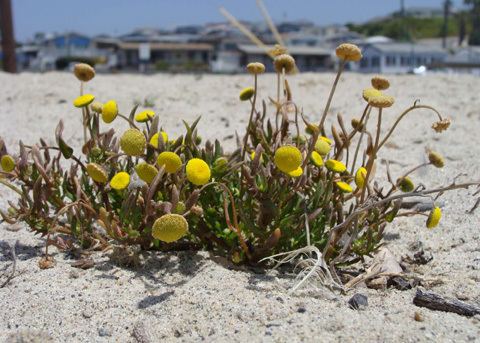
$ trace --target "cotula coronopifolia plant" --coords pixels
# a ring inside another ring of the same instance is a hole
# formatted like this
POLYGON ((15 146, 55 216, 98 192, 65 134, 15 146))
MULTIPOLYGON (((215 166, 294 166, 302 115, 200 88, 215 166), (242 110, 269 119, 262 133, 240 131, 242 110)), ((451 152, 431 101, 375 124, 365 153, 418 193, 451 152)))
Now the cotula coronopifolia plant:
MULTIPOLYGON (((72 102, 82 113, 84 132, 84 144, 79 155, 62 139, 63 123, 59 123, 56 132, 56 146, 49 146, 42 139, 39 144, 29 146, 20 141, 19 157, 8 155, 4 144, 0 144, 3 172, 0 182, 19 194, 19 202, 0 214, 6 222, 25 221, 35 232, 48 236, 47 243, 67 250, 78 243, 84 248, 107 248, 112 244, 139 245, 144 249, 166 249, 205 248, 230 257, 236 263, 255 263, 270 255, 279 256, 285 254, 288 261, 299 254, 317 252, 315 267, 334 267, 353 263, 374 252, 381 244, 385 226, 399 216, 426 215, 426 227, 436 227, 441 217, 441 209, 434 204, 429 213, 403 209, 402 199, 413 196, 426 196, 452 189, 479 186, 478 182, 455 184, 429 190, 414 184, 412 173, 423 165, 415 167, 395 178, 388 172, 389 187, 380 187, 374 180, 378 153, 406 115, 417 109, 429 109, 437 118, 432 127, 437 133, 446 130, 451 123, 432 107, 415 103, 398 116, 392 127, 382 136, 382 116, 395 102, 386 92, 390 85, 385 77, 376 76, 362 94, 365 102, 363 113, 348 126, 340 115, 327 133, 325 123, 339 79, 347 63, 361 60, 361 50, 353 44, 342 44, 335 50, 339 60, 339 68, 324 110, 317 123, 308 122, 294 101, 287 76, 297 71, 294 58, 281 46, 271 51, 277 84, 277 97, 269 99, 271 107, 264 101, 258 107, 257 86, 266 68, 262 63, 249 63, 246 69, 253 77, 253 86, 242 89, 239 99, 250 104, 249 119, 244 137, 238 139, 238 149, 227 154, 219 141, 202 143, 197 129, 198 119, 191 125, 185 123, 186 133, 172 141, 160 126, 160 118, 150 108, 139 112, 135 106, 128 116, 122 115, 114 99, 99 104, 93 95, 83 93, 84 83, 96 76, 92 67, 80 63, 75 68, 75 74, 81 83, 79 97, 72 102), (107 125, 116 120, 125 120, 130 127, 118 136, 107 125), (63 170, 61 158, 73 161, 69 169, 63 170)), ((444 161, 439 153, 430 151, 428 165, 443 168, 444 161)))

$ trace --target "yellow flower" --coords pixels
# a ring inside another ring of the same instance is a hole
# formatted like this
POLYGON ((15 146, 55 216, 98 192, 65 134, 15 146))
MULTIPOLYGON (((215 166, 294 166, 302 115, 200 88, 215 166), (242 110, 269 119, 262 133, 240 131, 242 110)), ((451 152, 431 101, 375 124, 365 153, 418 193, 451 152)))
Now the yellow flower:
POLYGON ((337 182, 336 181, 336 185, 342 192, 347 193, 351 193, 353 190, 351 186, 348 183, 341 181, 337 182))
POLYGON ((143 133, 136 129, 129 129, 125 131, 120 140, 120 147, 127 155, 132 156, 138 156, 144 153, 145 148, 146 144, 146 139, 143 133))
POLYGON ((403 177, 405 178, 399 178, 397 181, 397 187, 403 192, 408 193, 406 192, 411 192, 414 190, 415 186, 412 180, 408 177, 403 177))
POLYGON ((369 104, 374 107, 381 108, 386 108, 391 107, 394 103, 394 99, 392 96, 384 95, 383 94, 379 96, 373 96, 369 98, 369 104))
POLYGON ((15 166, 15 161, 12 156, 8 155, 3 155, 0 160, 0 164, 4 172, 10 172, 14 170, 15 166))
POLYGON ((426 222, 426 227, 430 229, 435 228, 439 223, 442 216, 442 212, 440 208, 439 207, 435 207, 430 213, 426 222))
POLYGON ((168 142, 168 136, 166 132, 162 131, 159 133, 155 133, 150 140, 150 144, 152 145, 156 148, 158 148, 159 134, 163 135, 162 136, 163 142, 166 143, 168 142))
POLYGON ((135 169, 137 174, 140 179, 144 181, 148 184, 150 184, 158 173, 158 171, 154 166, 147 163, 139 163, 139 164, 135 166, 135 169))
POLYGON ((118 109, 117 104, 114 100, 110 100, 103 105, 101 112, 102 116, 102 120, 106 123, 110 123, 114 121, 118 114, 118 109))
POLYGON ((108 179, 107 173, 103 167, 95 163, 90 163, 86 165, 87 172, 92 179, 96 182, 101 183, 107 183, 108 179))
POLYGON ((324 165, 323 159, 321 155, 315 151, 312 151, 311 158, 312 162, 318 167, 320 167, 324 165))
POLYGON ((438 168, 443 168, 444 166, 444 160, 442 156, 438 153, 433 151, 430 151, 428 155, 429 160, 431 164, 438 168))
POLYGON ((298 167, 298 168, 288 173, 289 176, 296 178, 296 177, 300 177, 303 173, 303 169, 300 167, 298 167))
POLYGON ((358 61, 362 58, 362 54, 360 48, 353 44, 346 43, 339 45, 336 49, 336 55, 341 59, 347 61, 358 61))
POLYGON ((274 68, 277 73, 282 73, 284 69, 287 75, 288 74, 293 73, 295 70, 295 61, 293 57, 287 54, 283 54, 276 56, 274 59, 274 68))
POLYGON ((86 94, 76 98, 73 103, 74 106, 78 108, 86 107, 87 106, 94 101, 95 97, 94 95, 90 94, 86 94))
POLYGON ((74 74, 80 81, 87 82, 95 77, 95 70, 89 65, 85 63, 79 63, 74 66, 74 74))
POLYGON ((103 104, 97 101, 91 104, 91 107, 92 111, 96 112, 97 113, 102 113, 103 104))
POLYGON ((443 131, 448 129, 451 123, 451 120, 449 119, 443 119, 441 120, 436 122, 432 124, 432 129, 434 129, 437 133, 441 133, 443 131))
POLYGON ((326 168, 331 171, 339 173, 344 173, 342 172, 346 171, 346 166, 342 162, 332 159, 330 159, 325 162, 325 164, 326 168))
POLYGON ((306 125, 305 132, 308 134, 312 135, 316 133, 319 133, 320 130, 318 126, 314 124, 310 123, 309 123, 306 125))
POLYGON ((213 170, 217 173, 224 173, 228 168, 228 159, 225 157, 218 157, 213 163, 213 170))
POLYGON ((116 190, 122 190, 129 186, 130 180, 130 176, 128 173, 124 172, 120 172, 116 174, 115 174, 113 178, 110 181, 110 187, 116 190))
POLYGON ((365 101, 369 102, 371 97, 381 96, 383 93, 380 91, 374 88, 366 88, 368 89, 364 89, 362 95, 365 101))
POLYGON ((282 172, 287 173, 294 171, 301 166, 302 162, 302 155, 299 149, 293 146, 287 146, 283 146, 277 149, 274 156, 274 163, 282 172))
POLYGON ((269 55, 273 56, 275 57, 283 54, 287 54, 287 50, 288 51, 285 47, 278 44, 275 44, 275 45, 272 49, 268 51, 269 55))
POLYGON ((250 87, 246 87, 248 88, 244 88, 240 93, 239 97, 241 101, 246 101, 250 99, 254 94, 255 92, 254 88, 250 87))
MULTIPOLYGON (((254 160, 256 155, 255 151, 252 151, 250 155, 250 157, 252 161, 254 160)), ((260 163, 263 163, 264 159, 263 158, 263 154, 261 154, 259 160, 260 163)))
POLYGON ((249 73, 254 75, 261 74, 265 72, 265 65, 259 62, 251 62, 253 63, 249 63, 246 68, 249 73))
POLYGON ((194 159, 189 160, 186 166, 186 171, 187 179, 192 183, 199 186, 205 184, 209 181, 211 176, 211 172, 209 167, 207 163, 201 159, 197 158, 192 158, 194 159))
POLYGON ((145 110, 135 115, 135 121, 140 122, 146 122, 150 120, 155 116, 155 112, 152 110, 145 110))
POLYGON ((324 137, 319 137, 316 142, 314 147, 316 152, 323 156, 325 156, 330 152, 331 148, 331 143, 327 142, 330 141, 328 138, 324 137))
POLYGON ((165 214, 156 220, 153 225, 152 232, 152 236, 156 239, 160 240, 164 242, 169 243, 176 241, 183 237, 188 231, 188 223, 185 218, 181 215, 177 214, 165 214))
POLYGON ((386 77, 378 76, 379 75, 372 77, 371 82, 372 85, 375 89, 380 90, 385 90, 389 88, 390 86, 390 82, 385 78, 386 77))
POLYGON ((161 153, 160 153, 157 159, 157 162, 160 167, 163 166, 165 167, 165 171, 169 173, 174 173, 178 171, 181 167, 182 166, 182 162, 180 157, 177 153, 171 152, 166 151, 161 153))
POLYGON ((319 138, 324 141, 330 145, 332 145, 333 141, 332 143, 332 140, 324 136, 320 136, 319 138))
POLYGON ((360 120, 356 118, 352 118, 351 123, 351 124, 354 129, 358 131, 362 131, 364 126, 364 125, 360 120))
POLYGON ((360 167, 357 171, 355 175, 355 184, 356 184, 358 188, 363 188, 364 186, 367 173, 367 172, 366 168, 362 167, 360 167))

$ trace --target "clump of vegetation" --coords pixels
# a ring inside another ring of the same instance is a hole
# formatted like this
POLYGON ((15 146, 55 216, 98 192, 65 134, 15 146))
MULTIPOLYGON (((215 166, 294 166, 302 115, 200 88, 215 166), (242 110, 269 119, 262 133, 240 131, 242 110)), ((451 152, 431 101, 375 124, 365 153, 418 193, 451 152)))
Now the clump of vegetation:
MULTIPOLYGON (((238 98, 251 106, 245 135, 239 139, 239 148, 230 153, 225 152, 220 141, 202 143, 197 127, 200 118, 191 124, 185 123, 185 135, 172 138, 161 128, 159 116, 151 109, 138 110, 136 105, 128 116, 121 114, 114 100, 98 103, 93 95, 83 93, 84 84, 96 76, 92 67, 81 64, 76 66, 75 74, 81 83, 80 96, 72 102, 83 116, 84 144, 80 152, 75 152, 62 137, 64 124, 61 120, 55 132, 56 144, 52 146, 41 140, 39 144, 27 145, 21 141, 18 156, 9 155, 4 144, 0 141, 1 171, 0 182, 19 195, 17 203, 10 202, 8 210, 0 212, 7 223, 26 222, 33 232, 47 237, 47 247, 41 267, 51 267, 48 245, 52 244, 61 249, 105 249, 113 246, 136 246, 152 250, 207 249, 228 257, 235 263, 257 264, 269 256, 285 255, 288 262, 301 254, 318 257, 304 260, 305 277, 331 278, 330 271, 356 262, 372 254, 380 247, 386 225, 401 216, 424 215, 427 228, 434 228, 440 222, 441 210, 436 205, 427 213, 402 209, 402 199, 413 196, 428 196, 452 189, 476 186, 480 183, 452 184, 446 187, 429 190, 415 185, 412 174, 419 166, 397 177, 388 173, 389 188, 381 187, 375 181, 376 162, 379 152, 407 114, 418 109, 430 109, 436 118, 432 128, 438 132, 446 130, 451 123, 432 107, 415 103, 401 114, 385 135, 381 135, 383 113, 394 104, 394 98, 388 95, 389 81, 382 77, 373 77, 371 86, 364 90, 365 107, 363 113, 349 125, 340 117, 328 133, 324 126, 338 81, 347 63, 361 59, 361 50, 353 44, 342 44, 335 50, 339 60, 339 68, 322 116, 317 123, 308 122, 294 101, 287 76, 297 70, 294 59, 281 48, 273 50, 278 89, 275 99, 269 98, 275 111, 268 113, 265 100, 258 106, 257 82, 266 69, 262 63, 251 63, 246 68, 252 76, 252 86, 243 89, 238 98), (130 128, 118 135, 107 125, 116 120, 125 120, 130 128), (72 162, 67 168, 64 159, 72 162)), ((445 162, 438 152, 430 152, 428 165, 441 168, 445 162)))

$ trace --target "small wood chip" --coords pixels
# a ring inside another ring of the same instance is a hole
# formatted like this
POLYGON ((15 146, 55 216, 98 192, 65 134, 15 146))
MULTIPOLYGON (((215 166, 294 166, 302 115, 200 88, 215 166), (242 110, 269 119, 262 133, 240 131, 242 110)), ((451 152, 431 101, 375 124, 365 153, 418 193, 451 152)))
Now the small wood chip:
POLYGON ((417 289, 413 302, 416 306, 428 308, 432 310, 457 313, 457 314, 471 317, 480 314, 480 308, 476 306, 462 302, 456 299, 446 298, 432 292, 425 292, 419 289, 417 289))

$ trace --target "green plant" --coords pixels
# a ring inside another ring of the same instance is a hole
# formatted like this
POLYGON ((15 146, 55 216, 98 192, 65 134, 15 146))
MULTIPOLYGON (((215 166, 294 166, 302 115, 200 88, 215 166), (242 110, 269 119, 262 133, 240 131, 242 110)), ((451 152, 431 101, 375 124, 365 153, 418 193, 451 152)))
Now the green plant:
MULTIPOLYGON (((250 103, 250 113, 245 135, 234 152, 226 153, 219 141, 202 143, 197 127, 200 117, 192 124, 185 123, 185 134, 171 141, 161 128, 158 117, 151 109, 138 113, 136 105, 127 117, 120 113, 115 101, 111 100, 104 104, 95 103, 93 95, 82 94, 73 102, 83 113, 84 143, 80 156, 62 139, 63 121, 56 128, 56 145, 50 146, 43 140, 31 147, 20 141, 19 155, 13 159, 0 140, 0 153, 2 160, 1 182, 19 195, 18 203, 11 203, 7 212, 0 212, 4 220, 10 223, 23 220, 36 233, 47 236, 47 245, 43 268, 51 265, 47 246, 53 244, 62 249, 71 249, 77 245, 85 249, 106 248, 113 244, 138 245, 145 249, 167 250, 204 248, 228 257, 236 263, 257 263, 269 256, 286 256, 281 262, 290 261, 301 254, 306 254, 304 280, 315 273, 321 279, 333 280, 330 271, 356 262, 373 253, 381 246, 385 226, 399 216, 425 215, 427 227, 434 228, 440 220, 441 210, 435 206, 430 214, 402 209, 402 199, 413 196, 426 196, 453 189, 478 186, 479 182, 456 184, 430 190, 414 186, 411 176, 420 166, 413 168, 395 179, 388 173, 389 189, 378 187, 373 181, 378 153, 406 115, 417 109, 430 109, 438 119, 431 128, 439 132, 448 128, 450 121, 444 118, 432 107, 415 103, 400 115, 383 138, 381 132, 383 112, 393 105, 394 98, 383 93, 389 86, 388 80, 379 76, 371 80, 374 87, 362 92, 366 103, 363 114, 348 127, 341 116, 328 135, 324 125, 338 81, 346 63, 361 59, 361 51, 353 44, 342 44, 336 50, 340 65, 323 114, 318 123, 309 123, 294 102, 286 74, 296 71, 295 62, 281 47, 273 51, 278 88, 276 100, 270 99, 275 113, 268 114, 266 101, 257 109, 257 81, 266 68, 258 62, 246 67, 253 76, 253 86, 242 90, 240 100, 250 103), (101 122, 110 123, 115 120, 125 120, 131 127, 117 138, 113 129, 101 130, 101 122), (71 160, 71 166, 65 169, 64 159, 71 160)), ((442 167, 444 163, 440 154, 430 151, 428 165, 442 167)))

